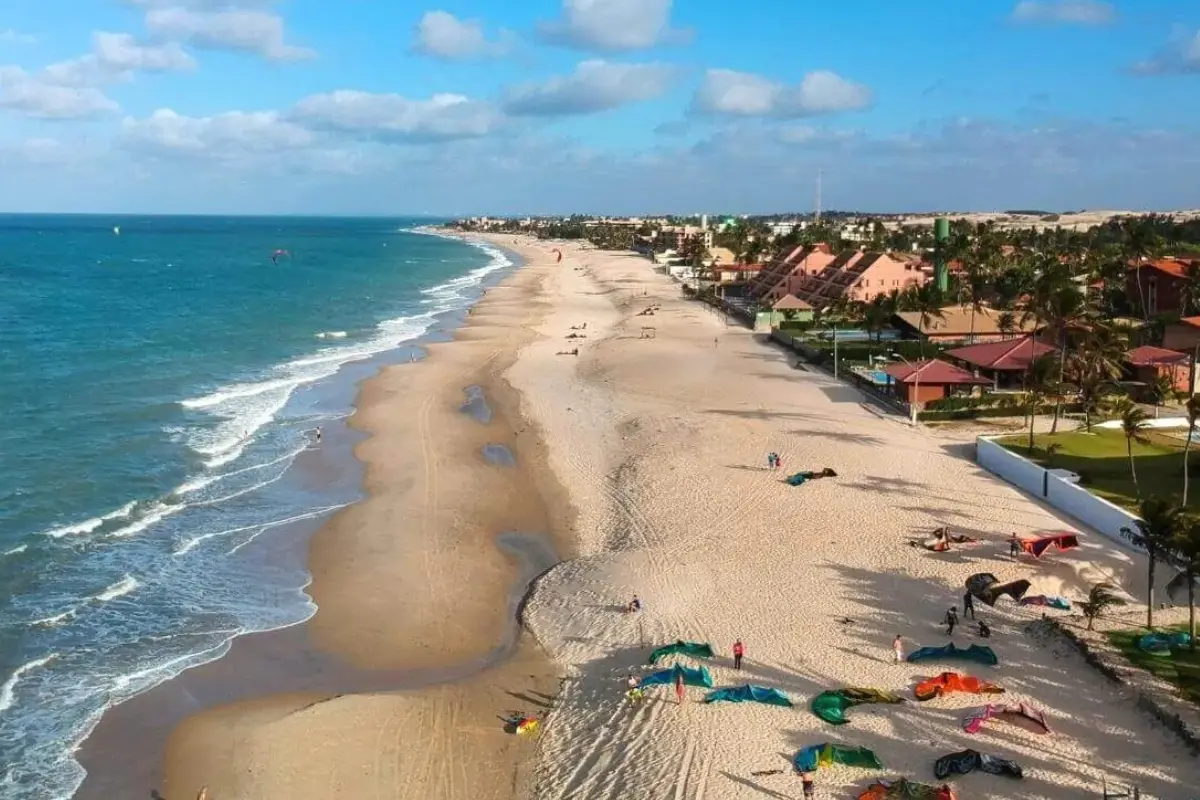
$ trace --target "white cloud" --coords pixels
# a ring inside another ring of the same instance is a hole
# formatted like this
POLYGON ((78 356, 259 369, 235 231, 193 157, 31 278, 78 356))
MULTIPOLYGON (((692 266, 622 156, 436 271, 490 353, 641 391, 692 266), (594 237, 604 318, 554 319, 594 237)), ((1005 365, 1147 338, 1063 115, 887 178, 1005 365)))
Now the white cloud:
POLYGON ((1116 9, 1112 3, 1099 0, 1021 0, 1014 8, 1010 16, 1013 21, 1021 23, 1051 23, 1085 25, 1102 25, 1114 21, 1117 15, 1116 9))
POLYGON ((488 41, 481 22, 477 20, 461 20, 446 11, 427 11, 415 27, 413 50, 419 53, 448 60, 499 57, 507 54, 512 49, 512 35, 502 30, 497 41, 488 41))
POLYGON ((0 30, 0 43, 6 44, 25 45, 32 45, 37 43, 37 37, 32 35, 15 30, 10 28, 0 30))
POLYGON ((686 39, 688 32, 670 29, 671 0, 563 0, 561 19, 538 24, 538 31, 546 41, 592 51, 606 52, 648 49, 658 44, 686 39))
POLYGON ((571 75, 554 77, 544 82, 522 84, 505 90, 502 106, 507 113, 518 116, 551 116, 595 113, 658 97, 667 91, 676 73, 674 67, 658 64, 621 64, 598 60, 589 60, 580 63, 571 75))
POLYGON ((285 43, 284 24, 280 16, 264 11, 240 8, 195 9, 178 6, 152 7, 146 13, 145 26, 153 36, 167 40, 188 43, 199 47, 254 53, 273 61, 296 61, 315 57, 315 51, 285 43))
POLYGON ((1200 73, 1200 30, 1194 32, 1178 29, 1157 55, 1134 66, 1134 73, 1147 75, 1170 73, 1200 73))
POLYGON ((376 94, 359 91, 342 90, 306 97, 296 104, 290 115, 297 122, 315 127, 365 136, 416 142, 424 142, 468 138, 484 136, 501 128, 504 121, 491 105, 458 95, 446 94, 433 95, 429 100, 412 100, 396 94, 376 94))
POLYGON ((0 108, 12 110, 32 118, 59 120, 87 118, 117 111, 118 105, 95 88, 64 86, 48 81, 42 76, 29 74, 17 67, 0 67, 0 108))
POLYGON ((692 110, 703 114, 791 118, 866 108, 872 101, 872 92, 868 87, 845 79, 830 71, 816 71, 808 73, 797 86, 787 86, 758 75, 723 69, 709 69, 692 102, 692 110))
POLYGON ((206 117, 189 117, 165 108, 157 110, 145 119, 126 118, 122 124, 121 141, 125 144, 178 154, 203 155, 241 154, 250 153, 266 154, 309 147, 315 143, 315 137, 309 130, 283 119, 277 112, 248 112, 234 111, 206 117))
POLYGON ((152 44, 139 43, 132 35, 120 33, 94 32, 93 37, 93 51, 87 55, 48 66, 42 74, 48 82, 77 86, 100 85, 129 79, 134 72, 176 72, 193 70, 196 65, 194 60, 178 43, 152 44))

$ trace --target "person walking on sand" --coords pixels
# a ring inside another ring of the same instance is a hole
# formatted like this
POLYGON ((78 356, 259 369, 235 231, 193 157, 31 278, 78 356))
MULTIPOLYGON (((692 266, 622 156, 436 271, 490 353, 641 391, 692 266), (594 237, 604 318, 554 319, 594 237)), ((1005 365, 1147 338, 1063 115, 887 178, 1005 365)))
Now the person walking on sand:
POLYGON ((958 622, 958 616, 956 607, 951 606, 947 611, 944 620, 947 627, 947 636, 953 636, 953 631, 958 622))
POLYGON ((963 618, 964 620, 968 618, 975 620, 976 618, 973 600, 973 596, 969 590, 963 594, 963 618))
POLYGON ((770 452, 767 456, 767 460, 768 466, 770 470, 774 470, 777 457, 774 452, 770 452))
POLYGON ((1020 544, 1016 533, 1013 533, 1009 541, 1009 547, 1010 557, 1016 560, 1019 556, 1020 550, 1020 544))
POLYGON ((900 664, 904 662, 904 648, 901 634, 896 636, 893 641, 894 663, 896 664, 900 664))
POLYGON ((782 469, 782 461, 780 456, 776 453, 775 462, 775 469, 782 469))
POLYGON ((744 645, 739 639, 734 642, 732 650, 734 659, 734 666, 735 670, 741 670, 744 653, 744 645))

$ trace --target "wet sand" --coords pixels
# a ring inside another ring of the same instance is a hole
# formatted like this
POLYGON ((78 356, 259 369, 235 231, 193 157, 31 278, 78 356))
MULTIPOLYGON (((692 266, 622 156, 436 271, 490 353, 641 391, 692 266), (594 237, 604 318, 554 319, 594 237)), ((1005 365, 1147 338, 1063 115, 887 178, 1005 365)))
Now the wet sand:
POLYGON ((521 415, 519 398, 502 378, 545 310, 538 300, 541 279, 536 258, 488 291, 451 342, 429 345, 426 360, 387 368, 361 385, 351 426, 367 435, 354 450, 365 466, 366 499, 334 516, 312 539, 307 556, 318 613, 303 626, 237 639, 228 654, 111 710, 86 743, 80 758, 89 774, 77 797, 148 796, 152 790, 171 800, 193 797, 206 785, 211 799, 361 797, 383 790, 391 797, 510 797, 521 783, 532 743, 504 732, 501 717, 509 710, 537 711, 553 696, 558 681, 544 654, 515 623, 528 582, 570 551, 569 506, 545 463, 541 440, 521 415), (512 464, 493 464, 496 454, 507 454, 512 464))

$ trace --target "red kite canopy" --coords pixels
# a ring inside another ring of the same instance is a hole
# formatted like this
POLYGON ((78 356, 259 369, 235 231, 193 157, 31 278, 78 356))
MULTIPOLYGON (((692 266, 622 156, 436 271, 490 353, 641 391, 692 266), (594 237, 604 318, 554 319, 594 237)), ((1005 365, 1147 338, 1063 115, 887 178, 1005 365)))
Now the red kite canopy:
POLYGON ((1078 548, 1079 544, 1077 535, 1073 533, 1062 532, 1046 536, 1019 538, 1019 543, 1022 551, 1038 559, 1050 549, 1054 548, 1060 551, 1065 551, 1078 548))
POLYGON ((935 677, 920 683, 914 688, 914 695, 918 701, 924 701, 950 693, 957 692, 976 694, 995 694, 1004 693, 1004 689, 993 683, 982 681, 975 677, 954 672, 945 672, 935 677))

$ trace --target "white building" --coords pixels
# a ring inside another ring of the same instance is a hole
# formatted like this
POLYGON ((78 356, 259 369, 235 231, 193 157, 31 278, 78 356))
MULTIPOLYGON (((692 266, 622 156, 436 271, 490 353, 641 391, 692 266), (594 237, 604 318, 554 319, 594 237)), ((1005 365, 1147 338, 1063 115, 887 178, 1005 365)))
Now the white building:
POLYGON ((713 243, 713 231, 696 226, 665 226, 658 233, 659 240, 665 243, 666 247, 680 251, 688 240, 699 237, 705 249, 711 248, 713 243))

